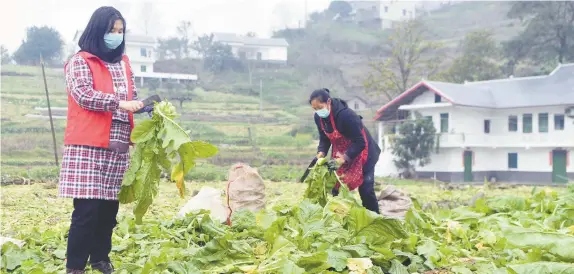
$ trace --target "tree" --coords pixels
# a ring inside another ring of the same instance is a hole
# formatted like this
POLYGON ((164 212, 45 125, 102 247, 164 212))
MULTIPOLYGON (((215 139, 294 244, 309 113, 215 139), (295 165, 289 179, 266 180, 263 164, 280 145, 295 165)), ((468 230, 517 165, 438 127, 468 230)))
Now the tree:
POLYGON ((12 61, 7 49, 6 49, 4 45, 0 45, 0 58, 1 64, 8 64, 12 61))
POLYGON ((158 59, 162 60, 174 58, 180 60, 184 55, 184 42, 179 38, 175 37, 171 37, 166 39, 158 39, 158 48, 157 46, 158 59))
POLYGON ((177 28, 177 32, 179 36, 180 43, 182 52, 185 57, 189 57, 189 50, 191 45, 190 40, 190 38, 193 34, 193 30, 191 21, 181 21, 177 28))
POLYGON ((370 66, 372 71, 366 80, 364 84, 368 92, 385 98, 390 101, 399 94, 403 92, 413 85, 413 78, 417 76, 429 77, 435 74, 443 56, 434 51, 440 48, 440 44, 433 42, 425 41, 423 37, 425 29, 419 21, 408 21, 397 24, 393 29, 393 32, 389 39, 387 46, 392 55, 379 61, 371 62, 370 66))
POLYGON ((208 35, 203 35, 197 38, 197 40, 192 43, 191 46, 194 50, 198 52, 199 55, 203 58, 205 58, 214 41, 214 36, 215 35, 212 34, 208 35))
POLYGON ((14 54, 14 60, 19 64, 38 65, 40 60, 40 56, 42 56, 45 62, 49 64, 54 64, 61 61, 62 49, 64 43, 59 32, 53 28, 45 26, 41 27, 34 26, 27 29, 26 38, 14 54))
POLYGON ((492 33, 486 30, 479 30, 468 33, 459 46, 460 55, 456 58, 445 76, 446 80, 450 82, 461 83, 465 81, 479 81, 495 79, 503 76, 501 68, 497 61, 500 60, 500 50, 492 35, 492 33))
POLYGON ((422 167, 432 162, 430 157, 435 146, 436 130, 431 120, 418 116, 417 119, 407 121, 399 127, 399 135, 396 136, 392 144, 392 152, 395 157, 394 163, 398 170, 400 171, 404 178, 411 178, 415 175, 416 167, 418 166, 422 167))
MULTIPOLYGON (((531 59, 541 62, 549 60, 554 60, 561 63, 574 61, 574 2, 570 1, 521 1, 519 2, 514 2, 508 14, 509 18, 517 18, 521 20, 526 27, 522 33, 513 40, 525 42, 528 49, 528 55, 531 59)), ((520 53, 519 57, 523 57, 528 56, 520 53)))
POLYGON ((352 6, 347 2, 345 1, 331 1, 331 2, 327 10, 330 13, 334 15, 338 15, 340 17, 345 18, 343 17, 348 17, 353 10, 352 6))
POLYGON ((506 75, 514 75, 516 71, 516 68, 520 62, 526 58, 529 54, 530 48, 529 42, 522 40, 525 38, 522 36, 516 38, 502 43, 502 50, 503 54, 506 58, 505 64, 503 70, 506 75))
POLYGON ((207 51, 204 58, 204 68, 214 73, 219 73, 228 70, 238 70, 242 68, 241 63, 237 60, 233 54, 230 46, 219 42, 214 42, 211 46, 207 51))
POLYGON ((187 90, 185 86, 185 85, 175 82, 168 82, 167 81, 166 86, 167 92, 162 96, 164 97, 171 101, 178 101, 179 103, 180 111, 183 115, 184 112, 183 103, 187 101, 192 101, 193 97, 191 91, 187 90))

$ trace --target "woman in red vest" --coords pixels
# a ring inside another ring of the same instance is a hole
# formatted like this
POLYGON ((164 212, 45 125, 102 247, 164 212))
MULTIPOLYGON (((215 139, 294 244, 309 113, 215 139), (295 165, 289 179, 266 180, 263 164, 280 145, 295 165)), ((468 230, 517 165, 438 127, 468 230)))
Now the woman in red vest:
POLYGON ((67 62, 65 70, 68 98, 67 126, 65 132, 64 142, 65 146, 60 174, 59 189, 59 197, 73 198, 74 209, 72 216, 68 239, 66 268, 68 273, 83 273, 89 258, 92 269, 105 273, 113 273, 113 268, 109 256, 112 246, 112 232, 116 224, 116 216, 119 208, 118 195, 124 174, 129 165, 129 155, 130 135, 133 128, 133 113, 143 108, 143 103, 138 100, 129 61, 124 54, 125 46, 125 21, 120 12, 111 7, 101 7, 94 12, 79 41, 80 51, 67 62))

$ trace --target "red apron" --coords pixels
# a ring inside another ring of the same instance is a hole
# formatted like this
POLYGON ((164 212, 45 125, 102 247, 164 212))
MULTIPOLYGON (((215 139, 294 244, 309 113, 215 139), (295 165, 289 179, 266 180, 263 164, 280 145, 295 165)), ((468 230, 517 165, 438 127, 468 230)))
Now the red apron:
MULTIPOLYGON (((350 190, 353 190, 360 186, 363 182, 363 167, 367 161, 368 155, 368 141, 364 127, 362 133, 366 145, 362 152, 350 162, 347 162, 340 167, 337 171, 338 176, 340 176, 342 181, 347 185, 350 190)), ((346 138, 337 130, 332 111, 329 116, 333 129, 332 133, 325 132, 323 121, 321 121, 321 127, 323 131, 329 139, 332 145, 332 158, 335 158, 339 154, 343 155, 347 150, 351 144, 350 140, 346 138)), ((338 182, 335 187, 338 190, 340 186, 338 182)))

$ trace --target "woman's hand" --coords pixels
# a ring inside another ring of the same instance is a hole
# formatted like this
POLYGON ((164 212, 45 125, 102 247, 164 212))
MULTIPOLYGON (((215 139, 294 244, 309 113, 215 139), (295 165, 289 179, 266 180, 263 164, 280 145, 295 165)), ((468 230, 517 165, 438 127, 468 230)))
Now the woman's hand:
POLYGON ((325 156, 323 152, 318 152, 316 157, 317 159, 322 158, 326 157, 325 156))
POLYGON ((336 155, 335 161, 338 167, 342 166, 346 161, 345 156, 344 154, 338 153, 336 155))
POLYGON ((120 101, 119 104, 119 108, 126 111, 133 112, 137 111, 144 107, 143 102, 139 101, 120 101))

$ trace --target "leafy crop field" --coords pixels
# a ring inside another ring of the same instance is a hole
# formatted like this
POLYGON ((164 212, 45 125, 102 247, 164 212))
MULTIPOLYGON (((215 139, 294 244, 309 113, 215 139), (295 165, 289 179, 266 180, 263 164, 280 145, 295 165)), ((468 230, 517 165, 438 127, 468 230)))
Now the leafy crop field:
MULTIPOLYGON (((199 268, 205 273, 476 273, 574 273, 574 189, 518 187, 504 190, 470 186, 449 190, 434 185, 399 181, 388 181, 412 196, 425 210, 418 206, 408 213, 404 223, 373 216, 356 204, 356 197, 343 195, 330 199, 324 207, 304 199, 305 184, 266 181, 267 209, 254 215, 238 211, 230 227, 214 222, 204 213, 189 216, 182 220, 175 219, 175 215, 191 195, 183 199, 176 198, 178 189, 170 183, 162 182, 159 193, 140 226, 135 224, 131 205, 121 206, 118 226, 113 237, 114 247, 111 257, 120 273, 198 273, 199 268), (446 200, 461 204, 467 203, 477 192, 483 192, 485 197, 476 201, 475 206, 460 206, 450 209, 435 206, 446 200)), ((27 241, 22 249, 10 244, 5 244, 2 251, 2 271, 12 270, 16 273, 61 273, 64 266, 67 230, 71 211, 71 201, 57 198, 55 185, 49 184, 2 186, 2 235, 27 241)), ((224 190, 225 182, 188 183, 187 188, 192 192, 206 185, 224 190)))

